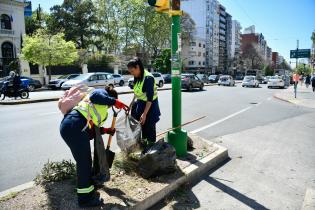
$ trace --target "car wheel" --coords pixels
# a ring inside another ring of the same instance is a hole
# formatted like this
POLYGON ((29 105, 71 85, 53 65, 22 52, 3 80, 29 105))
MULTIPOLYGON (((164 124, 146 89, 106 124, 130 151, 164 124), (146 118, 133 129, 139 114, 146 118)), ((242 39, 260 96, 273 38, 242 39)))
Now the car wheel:
POLYGON ((35 90, 35 86, 33 85, 29 85, 28 88, 29 91, 31 92, 35 90))
POLYGON ((1 92, 0 93, 0 100, 4 100, 5 98, 5 94, 1 92))
POLYGON ((22 93, 21 91, 20 97, 23 99, 27 99, 29 97, 29 93, 27 91, 23 91, 22 93))
POLYGON ((160 81, 159 83, 159 87, 162 88, 163 86, 163 81, 160 81))
POLYGON ((200 88, 199 88, 201 92, 204 88, 204 84, 201 84, 200 88))
POLYGON ((64 83, 61 83, 59 87, 60 90, 61 88, 64 83))
POLYGON ((122 79, 119 83, 119 86, 123 86, 124 85, 124 81, 122 79))
POLYGON ((188 91, 192 91, 193 88, 194 87, 190 84, 187 89, 188 91))

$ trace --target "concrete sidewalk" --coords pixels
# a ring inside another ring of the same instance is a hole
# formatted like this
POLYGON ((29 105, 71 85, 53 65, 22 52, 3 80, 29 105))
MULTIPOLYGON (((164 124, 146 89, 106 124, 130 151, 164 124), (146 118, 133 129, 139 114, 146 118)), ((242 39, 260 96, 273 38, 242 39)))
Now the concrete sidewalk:
POLYGON ((315 94, 312 90, 312 88, 310 85, 307 89, 305 85, 301 86, 302 85, 298 85, 297 90, 297 98, 294 97, 294 86, 290 86, 288 89, 280 91, 274 94, 274 97, 281 100, 298 105, 310 108, 315 108, 315 94))

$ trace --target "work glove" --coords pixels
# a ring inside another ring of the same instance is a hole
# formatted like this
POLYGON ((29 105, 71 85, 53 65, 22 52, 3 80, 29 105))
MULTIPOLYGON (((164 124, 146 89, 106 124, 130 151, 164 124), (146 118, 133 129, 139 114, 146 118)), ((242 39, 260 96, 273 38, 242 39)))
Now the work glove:
POLYGON ((129 107, 125 104, 118 100, 117 99, 114 105, 117 109, 124 109, 127 113, 129 111, 129 107))
POLYGON ((102 126, 101 131, 101 133, 104 134, 108 134, 112 136, 115 134, 116 130, 115 128, 103 128, 102 126))

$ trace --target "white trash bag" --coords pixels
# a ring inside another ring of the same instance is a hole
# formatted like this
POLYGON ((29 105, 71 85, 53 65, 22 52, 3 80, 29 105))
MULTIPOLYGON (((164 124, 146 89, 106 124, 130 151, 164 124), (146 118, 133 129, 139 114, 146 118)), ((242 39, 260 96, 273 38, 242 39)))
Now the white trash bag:
POLYGON ((134 149, 138 146, 141 139, 141 126, 139 121, 138 121, 130 115, 126 116, 126 115, 120 117, 117 121, 116 126, 116 134, 117 144, 122 151, 129 152, 134 149))

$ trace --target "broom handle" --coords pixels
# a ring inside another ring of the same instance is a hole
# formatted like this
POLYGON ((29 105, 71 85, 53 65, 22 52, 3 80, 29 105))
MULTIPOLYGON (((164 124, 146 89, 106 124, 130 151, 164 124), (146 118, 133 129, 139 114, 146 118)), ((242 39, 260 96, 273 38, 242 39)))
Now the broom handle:
MULTIPOLYGON (((116 120, 118 113, 115 112, 113 118, 111 126, 111 129, 114 129, 115 128, 116 120)), ((114 136, 110 135, 109 136, 107 145, 107 149, 109 149, 111 144, 112 138, 114 136)))
POLYGON ((184 126, 192 123, 202 119, 206 117, 207 116, 204 116, 197 118, 185 123, 178 126, 177 127, 168 129, 165 131, 156 135, 156 137, 158 137, 169 132, 170 131, 172 131, 176 129, 180 128, 184 126))

